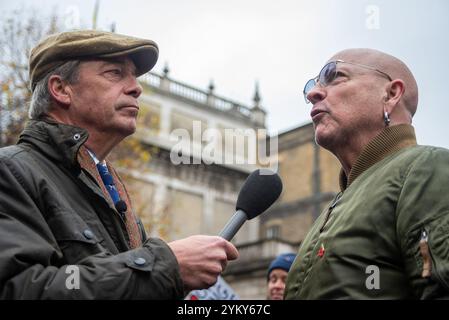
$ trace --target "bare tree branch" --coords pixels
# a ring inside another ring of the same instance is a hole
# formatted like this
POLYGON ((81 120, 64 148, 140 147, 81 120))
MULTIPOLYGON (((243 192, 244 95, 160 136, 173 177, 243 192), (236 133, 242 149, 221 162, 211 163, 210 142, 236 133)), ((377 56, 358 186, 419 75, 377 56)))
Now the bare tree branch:
POLYGON ((0 146, 11 144, 15 143, 27 119, 28 104, 31 96, 29 88, 28 59, 30 51, 37 43, 40 39, 49 34, 62 30, 59 19, 55 12, 48 16, 41 15, 37 10, 21 8, 8 13, 4 13, 0 20, 1 31, 0 38, 0 101, 1 105, 0 120, 0 127, 1 133, 0 146))

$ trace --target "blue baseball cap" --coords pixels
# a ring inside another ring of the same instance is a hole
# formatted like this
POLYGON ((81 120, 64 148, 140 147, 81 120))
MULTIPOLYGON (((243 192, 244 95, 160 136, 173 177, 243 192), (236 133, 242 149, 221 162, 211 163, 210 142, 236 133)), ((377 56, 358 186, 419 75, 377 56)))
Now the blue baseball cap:
POLYGON ((268 270, 267 277, 268 278, 273 269, 280 269, 284 270, 288 272, 296 256, 296 254, 292 253, 286 253, 280 255, 273 260, 270 265, 268 270))

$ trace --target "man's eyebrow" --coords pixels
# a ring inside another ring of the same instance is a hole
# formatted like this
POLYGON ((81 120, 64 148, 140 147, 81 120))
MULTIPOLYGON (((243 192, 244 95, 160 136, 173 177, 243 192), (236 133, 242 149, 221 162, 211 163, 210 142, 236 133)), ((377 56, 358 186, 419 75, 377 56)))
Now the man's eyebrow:
MULTIPOLYGON (((100 61, 102 61, 102 63, 100 67, 103 68, 107 67, 109 65, 120 65, 121 67, 125 67, 126 65, 126 60, 118 59, 105 59, 100 61)), ((131 62, 131 73, 135 76, 137 72, 137 69, 133 62, 132 64, 131 62)))

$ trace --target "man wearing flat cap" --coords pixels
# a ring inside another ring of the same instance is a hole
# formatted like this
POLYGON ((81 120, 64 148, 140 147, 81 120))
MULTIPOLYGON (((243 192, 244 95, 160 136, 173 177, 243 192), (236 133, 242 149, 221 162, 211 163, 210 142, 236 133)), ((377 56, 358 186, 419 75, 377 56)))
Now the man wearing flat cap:
POLYGON ((188 290, 205 288, 213 285, 229 260, 237 259, 238 252, 232 244, 219 237, 198 235, 168 243, 156 238, 147 238, 141 222, 134 214, 125 187, 111 164, 104 159, 121 140, 135 132, 139 108, 137 99, 143 91, 136 78, 149 71, 157 62, 158 48, 154 42, 113 33, 85 30, 52 35, 41 42, 32 50, 30 57, 30 81, 32 96, 29 112, 30 120, 21 135, 17 145, 0 149, 0 299, 180 299, 188 290))

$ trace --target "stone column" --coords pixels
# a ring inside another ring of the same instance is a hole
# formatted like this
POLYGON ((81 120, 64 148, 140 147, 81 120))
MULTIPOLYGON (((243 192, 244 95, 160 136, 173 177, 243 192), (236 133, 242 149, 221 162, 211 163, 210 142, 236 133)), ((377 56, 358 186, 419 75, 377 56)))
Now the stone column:
POLYGON ((211 190, 206 190, 203 194, 203 217, 201 225, 201 232, 205 234, 210 234, 212 230, 212 228, 214 221, 214 211, 215 195, 215 191, 211 190))
POLYGON ((159 237, 161 236, 159 232, 161 219, 165 213, 167 204, 167 192, 168 194, 167 182, 161 179, 155 186, 155 190, 153 198, 153 208, 152 213, 153 217, 153 221, 156 225, 151 227, 150 237, 159 237))
POLYGON ((170 105, 166 104, 168 105, 163 105, 160 109, 161 114, 160 115, 160 133, 163 137, 164 136, 168 137, 170 133, 170 121, 171 113, 172 109, 170 105))

